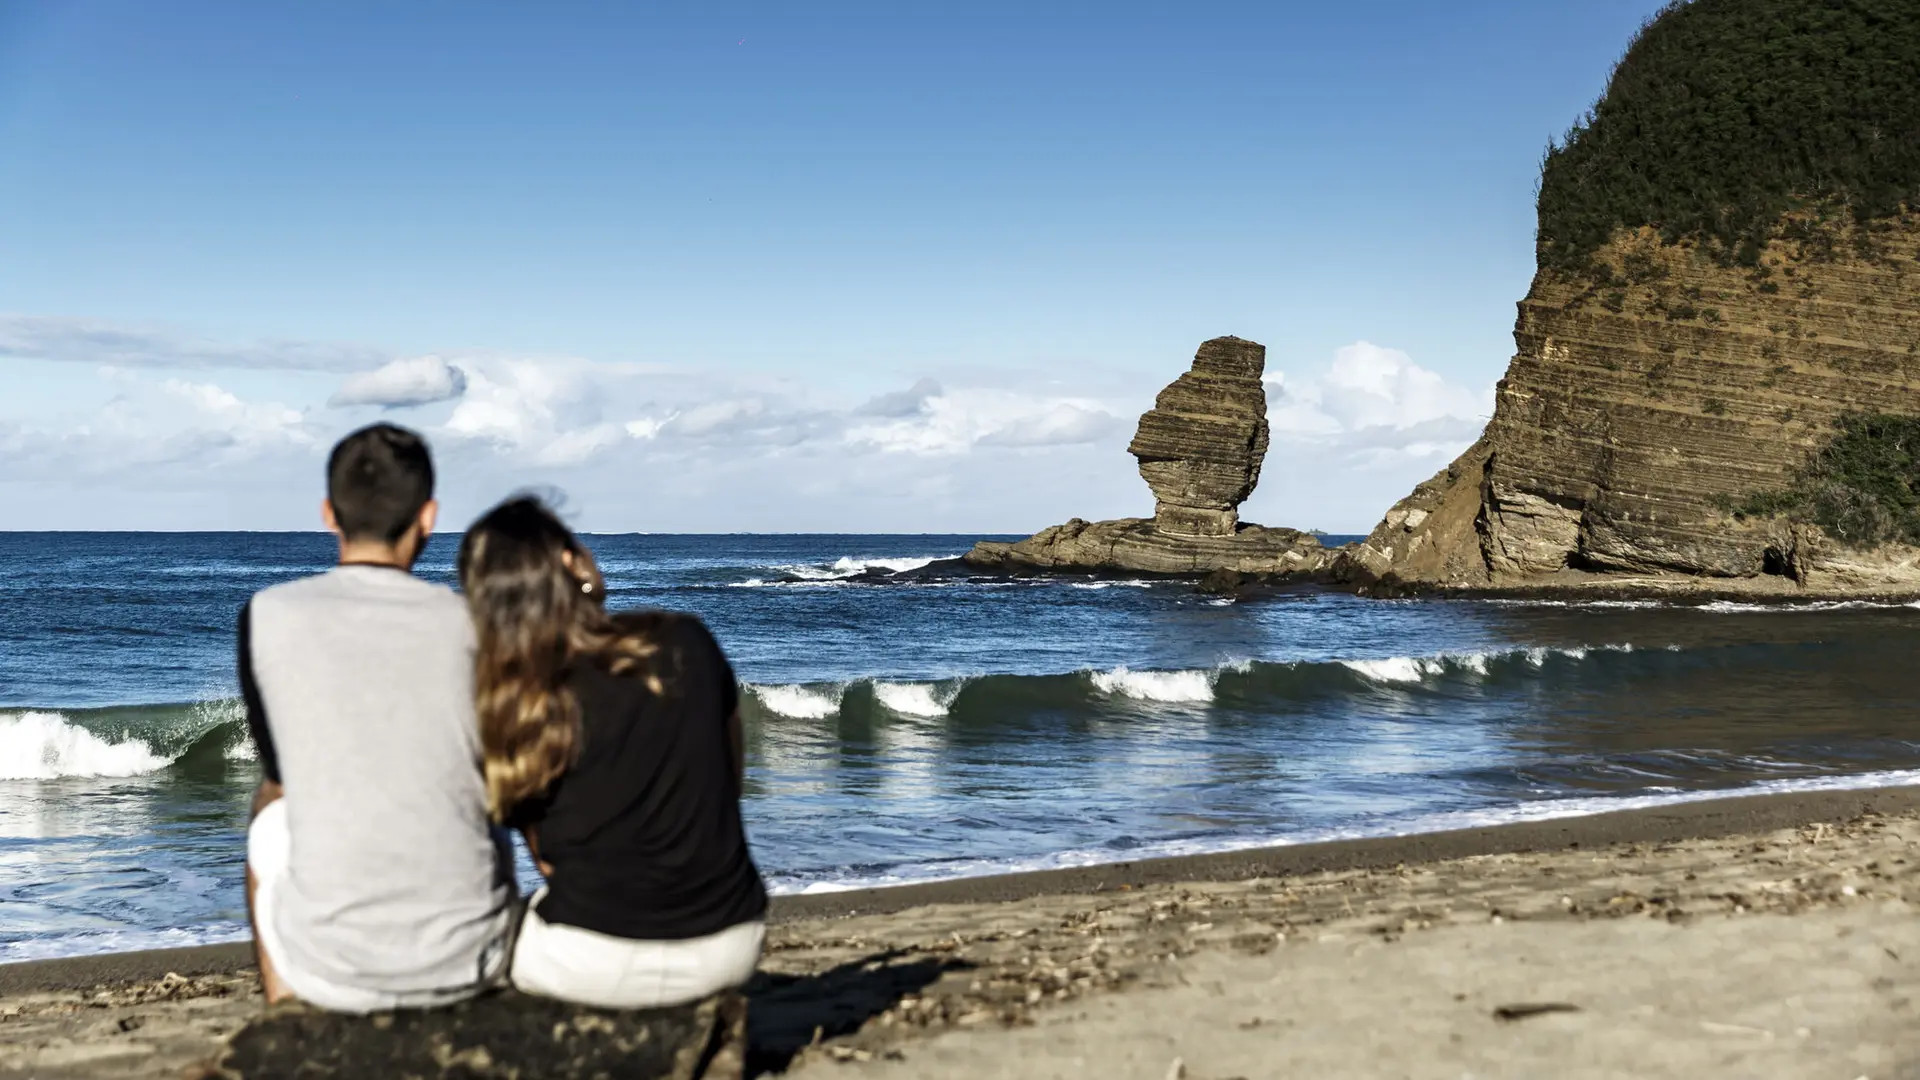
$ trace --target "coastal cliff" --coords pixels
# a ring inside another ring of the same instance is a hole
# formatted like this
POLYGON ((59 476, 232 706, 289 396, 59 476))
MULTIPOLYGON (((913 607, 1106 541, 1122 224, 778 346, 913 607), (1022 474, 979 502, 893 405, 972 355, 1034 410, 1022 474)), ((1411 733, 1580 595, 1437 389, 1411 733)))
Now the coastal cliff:
POLYGON ((1230 335, 1201 344, 1189 369, 1160 392, 1153 408, 1143 414, 1129 449, 1156 500, 1155 517, 1089 522, 1076 518, 1015 543, 980 542, 964 558, 972 566, 993 569, 1113 571, 1192 576, 1221 573, 1273 576, 1316 572, 1330 565, 1331 555, 1312 534, 1239 522, 1237 509, 1256 487, 1269 440, 1264 384, 1265 347, 1230 335))
POLYGON ((1850 594, 1920 592, 1920 261, 1920 98, 1911 75, 1920 61, 1920 10, 1908 3, 1859 3, 1842 10, 1778 0, 1698 0, 1669 7, 1632 44, 1595 111, 1548 153, 1540 190, 1539 268, 1518 312, 1513 356, 1482 439, 1394 507, 1364 543, 1343 552, 1335 575, 1363 587, 1511 588, 1643 585, 1659 589, 1850 594))

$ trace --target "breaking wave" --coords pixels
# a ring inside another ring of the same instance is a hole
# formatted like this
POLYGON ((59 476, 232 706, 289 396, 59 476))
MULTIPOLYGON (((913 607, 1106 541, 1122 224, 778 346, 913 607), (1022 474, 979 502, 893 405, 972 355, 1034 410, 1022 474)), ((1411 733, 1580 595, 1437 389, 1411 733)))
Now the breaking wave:
POLYGON ((1092 684, 1104 693, 1150 702, 1173 703, 1208 703, 1214 700, 1214 684, 1218 672, 1188 670, 1174 671, 1132 671, 1123 666, 1108 672, 1094 672, 1089 674, 1092 684))
POLYGON ((1541 647, 1495 652, 1476 652, 1420 657, 1396 657, 1339 661, 1342 665, 1370 680, 1382 683, 1415 683, 1452 674, 1482 676, 1489 675, 1489 665, 1498 662, 1524 663, 1538 670, 1554 659, 1574 661, 1585 659, 1591 651, 1630 653, 1634 647, 1625 644, 1590 647, 1549 648, 1541 647))
POLYGON ((174 705, 80 710, 25 710, 0 712, 0 781, 54 780, 68 778, 123 778, 150 774, 171 768, 192 769, 218 768, 230 761, 249 761, 255 758, 251 740, 247 739, 239 701, 217 700, 174 705))
POLYGON ((1555 648, 1545 647, 1413 657, 1360 658, 1318 661, 1231 661, 1211 668, 1160 670, 1120 667, 1055 674, 992 674, 913 681, 864 679, 806 684, 746 684, 749 711, 766 720, 883 717, 989 719, 1041 712, 1089 713, 1151 709, 1231 708, 1247 711, 1285 712, 1289 703, 1331 697, 1410 692, 1467 692, 1521 680, 1576 677, 1584 666, 1614 662, 1675 663, 1668 650, 1637 654, 1628 644, 1555 648))

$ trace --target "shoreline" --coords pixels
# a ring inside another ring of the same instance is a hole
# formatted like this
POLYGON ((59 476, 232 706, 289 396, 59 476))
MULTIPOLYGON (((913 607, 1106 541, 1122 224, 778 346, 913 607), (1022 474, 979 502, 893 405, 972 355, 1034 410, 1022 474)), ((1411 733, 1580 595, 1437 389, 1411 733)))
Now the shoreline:
MULTIPOLYGON (((1658 844, 1756 834, 1873 814, 1887 816, 1920 813, 1920 785, 1751 794, 1409 835, 1325 841, 966 878, 837 892, 775 896, 768 917, 771 925, 883 915, 929 906, 1008 904, 1041 898, 1125 893, 1161 885, 1196 882, 1221 883, 1392 868, 1477 857, 1590 849, 1622 844, 1658 844)), ((152 981, 173 974, 193 976, 234 974, 253 966, 252 943, 246 942, 0 963, 0 997, 152 981)))

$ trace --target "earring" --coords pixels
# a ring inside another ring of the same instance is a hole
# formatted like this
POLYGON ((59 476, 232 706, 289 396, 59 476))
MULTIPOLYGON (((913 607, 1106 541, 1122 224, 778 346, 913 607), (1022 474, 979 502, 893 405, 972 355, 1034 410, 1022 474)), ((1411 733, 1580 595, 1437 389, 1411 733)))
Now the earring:
POLYGON ((581 581, 581 591, 585 594, 591 594, 593 591, 593 586, 591 581, 581 581))

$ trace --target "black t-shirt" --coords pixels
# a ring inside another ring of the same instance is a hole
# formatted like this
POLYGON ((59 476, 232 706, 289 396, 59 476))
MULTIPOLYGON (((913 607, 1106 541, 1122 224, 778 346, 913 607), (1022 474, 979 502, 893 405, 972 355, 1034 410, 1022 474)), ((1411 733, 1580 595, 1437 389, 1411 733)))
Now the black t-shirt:
POLYGON ((707 935, 764 916, 768 900, 744 833, 728 720, 738 706, 738 688, 732 669, 709 631, 697 618, 685 614, 649 612, 619 615, 621 623, 643 629, 661 648, 647 664, 664 682, 662 695, 649 690, 643 674, 616 675, 585 662, 568 681, 580 705, 581 735, 575 764, 544 797, 516 807, 510 825, 537 825, 540 854, 554 869, 538 911, 545 921, 638 940, 680 940, 707 935))

